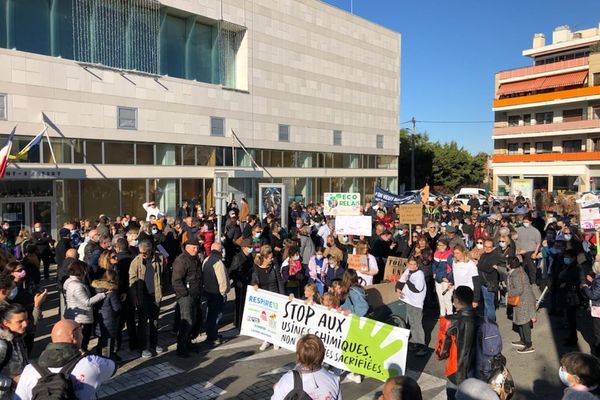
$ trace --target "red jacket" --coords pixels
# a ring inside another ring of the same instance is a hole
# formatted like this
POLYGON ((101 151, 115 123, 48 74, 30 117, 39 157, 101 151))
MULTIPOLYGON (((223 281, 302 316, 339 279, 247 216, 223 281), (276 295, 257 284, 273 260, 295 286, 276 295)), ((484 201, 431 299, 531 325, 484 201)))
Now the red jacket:
POLYGON ((205 253, 206 255, 210 254, 211 250, 211 247, 215 240, 215 232, 213 231, 206 231, 203 233, 204 239, 204 245, 205 253))

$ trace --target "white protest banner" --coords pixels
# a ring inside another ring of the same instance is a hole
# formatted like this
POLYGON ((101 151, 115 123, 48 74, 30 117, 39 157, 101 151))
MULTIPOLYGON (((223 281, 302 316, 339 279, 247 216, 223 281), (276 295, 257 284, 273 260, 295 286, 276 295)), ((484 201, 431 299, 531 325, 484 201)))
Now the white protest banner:
POLYGON ((596 207, 591 208, 580 208, 580 225, 582 230, 595 230, 600 228, 600 209, 596 207))
POLYGON ((533 200, 533 179, 512 179, 511 183, 510 190, 511 195, 516 196, 521 192, 522 196, 528 199, 533 200))
POLYGON ((338 216, 340 215, 357 216, 361 215, 360 209, 361 205, 361 198, 360 193, 324 193, 324 204, 323 213, 327 216, 338 216))
POLYGON ((335 228, 336 234, 341 235, 372 236, 372 218, 369 216, 337 216, 335 219, 335 228))
POLYGON ((290 301, 288 297, 264 290, 256 290, 249 285, 247 292, 241 330, 241 334, 257 338, 293 351, 296 351, 296 340, 303 335, 310 333, 319 336, 325 345, 326 352, 324 362, 335 367, 384 381, 391 376, 403 375, 406 370, 407 348, 410 331, 355 315, 346 315, 319 305, 309 305, 296 299, 290 301))

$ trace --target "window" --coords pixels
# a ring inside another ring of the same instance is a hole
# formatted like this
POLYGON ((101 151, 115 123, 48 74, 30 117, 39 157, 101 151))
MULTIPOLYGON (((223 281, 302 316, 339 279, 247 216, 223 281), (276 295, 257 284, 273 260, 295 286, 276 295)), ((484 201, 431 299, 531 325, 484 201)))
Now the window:
POLYGON ((192 145, 184 145, 183 144, 182 149, 183 154, 182 155, 183 165, 196 165, 196 146, 192 145))
POLYGON ((0 120, 6 120, 7 118, 7 100, 6 102, 7 97, 6 94, 4 94, 0 93, 0 120))
POLYGON ((136 149, 136 159, 135 161, 136 165, 154 165, 154 144, 146 144, 138 143, 135 145, 136 149))
POLYGON ((581 152, 582 150, 582 140, 567 140, 562 142, 562 145, 563 153, 568 153, 581 152))
POLYGON ((600 119, 600 106, 594 106, 593 109, 593 119, 600 119))
POLYGON ((377 135, 376 138, 376 148, 381 149, 383 149, 384 145, 384 136, 382 135, 377 135))
POLYGON ((583 119, 583 110, 581 109, 574 109, 572 110, 564 110, 563 113, 563 122, 568 122, 579 121, 583 119))
POLYGON ((531 125, 531 114, 524 114, 523 117, 523 125, 531 125))
POLYGON ((333 133, 333 145, 336 146, 341 146, 342 144, 342 131, 340 130, 334 130, 333 133))
POLYGON ((531 152, 531 143, 527 142, 526 142, 524 143, 523 144, 523 154, 530 154, 531 152))
POLYGON ((510 127, 514 126, 518 126, 519 124, 519 122, 520 116, 509 116, 508 119, 508 126, 510 127))
POLYGON ((518 150, 519 146, 518 143, 509 143, 507 147, 509 156, 510 155, 513 155, 518 154, 518 150))
POLYGON ((278 140, 282 142, 289 142, 289 125, 282 125, 280 124, 278 128, 278 140))
POLYGON ((593 85, 596 86, 600 86, 600 73, 594 73, 593 76, 593 85))
POLYGON ((185 62, 186 28, 186 20, 172 15, 167 15, 161 28, 160 47, 160 73, 166 75, 181 78, 185 78, 185 62))
POLYGON ((213 136, 225 136, 224 131, 225 133, 225 119, 220 117, 211 117, 210 120, 210 135, 213 136))
POLYGON ((105 164, 134 164, 134 143, 130 142, 105 142, 105 164))
POLYGON ((118 107, 118 129, 126 129, 137 130, 137 108, 123 107, 118 107))
POLYGON ((91 164, 102 164, 103 160, 103 152, 102 147, 103 143, 100 141, 86 140, 85 145, 85 155, 86 163, 91 164))
POLYGON ((546 141, 544 142, 536 142, 535 146, 536 152, 536 153, 540 154, 541 153, 547 153, 552 152, 552 142, 550 141, 546 141))
POLYGON ((544 112, 542 113, 537 113, 535 114, 536 124, 551 124, 553 121, 553 112, 544 112))
POLYGON ((591 139, 592 143, 592 151, 599 152, 600 150, 600 138, 593 138, 591 139))

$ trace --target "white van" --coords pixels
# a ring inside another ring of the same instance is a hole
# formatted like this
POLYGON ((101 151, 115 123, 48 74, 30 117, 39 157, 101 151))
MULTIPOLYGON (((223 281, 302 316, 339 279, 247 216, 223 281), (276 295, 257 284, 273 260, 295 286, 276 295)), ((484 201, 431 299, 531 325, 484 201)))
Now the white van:
POLYGON ((461 188, 458 194, 475 195, 480 195, 484 197, 486 199, 488 195, 488 191, 484 189, 480 188, 461 188))

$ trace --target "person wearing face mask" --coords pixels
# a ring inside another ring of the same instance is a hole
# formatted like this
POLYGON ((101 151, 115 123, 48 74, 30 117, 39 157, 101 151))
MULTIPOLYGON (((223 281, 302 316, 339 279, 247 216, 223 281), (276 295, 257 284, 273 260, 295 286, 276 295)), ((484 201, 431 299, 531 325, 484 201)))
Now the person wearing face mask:
POLYGON ((536 311, 535 306, 535 299, 531 285, 526 274, 521 266, 521 263, 517 257, 513 257, 506 262, 509 270, 508 274, 507 291, 507 296, 519 297, 518 305, 513 307, 512 321, 515 326, 517 326, 520 338, 518 341, 510 342, 513 346, 518 347, 517 353, 522 354, 531 353, 535 351, 532 342, 531 334, 532 324, 535 320, 536 311))
POLYGON ((580 280, 579 282, 580 269, 577 263, 575 251, 571 250, 565 250, 563 260, 563 268, 558 275, 559 293, 559 301, 563 300, 559 303, 564 304, 565 316, 568 327, 568 335, 563 344, 565 346, 577 346, 577 309, 582 304, 582 300, 580 296, 580 280))
POLYGON ((561 357, 558 375, 561 382, 567 387, 564 391, 562 400, 592 400, 600 398, 600 360, 596 357, 592 355, 580 352, 572 352, 566 354, 561 357))
POLYGON ((334 256, 338 258, 338 260, 344 260, 344 254, 342 250, 338 245, 338 244, 334 235, 331 235, 327 237, 326 243, 326 247, 323 253, 324 257, 334 256))
POLYGON ((531 284, 536 282, 537 267, 536 262, 541 246, 541 235, 539 231, 531 225, 531 217, 526 214, 523 218, 523 223, 521 227, 516 228, 517 237, 516 242, 517 253, 523 257, 523 267, 529 278, 531 284))
POLYGON ((592 348, 592 352, 596 357, 600 357, 600 255, 597 255, 594 263, 592 269, 594 276, 586 275, 586 283, 581 286, 585 295, 590 301, 590 310, 592 318, 593 331, 595 338, 595 342, 592 348))
POLYGON ((68 227, 69 225, 65 223, 65 226, 59 230, 59 239, 55 246, 55 260, 57 265, 60 266, 63 264, 65 257, 66 251, 72 247, 71 240, 71 231, 68 227))
POLYGON ((309 278, 309 282, 315 283, 320 296, 324 294, 325 278, 328 266, 328 259, 323 256, 324 249, 323 246, 317 246, 315 250, 315 254, 311 257, 308 264, 309 278))
POLYGON ((247 287, 251 283, 253 264, 254 266, 253 253, 253 245, 252 241, 248 239, 244 239, 241 243, 241 251, 233 257, 229 271, 230 278, 233 280, 233 285, 235 292, 235 309, 234 326, 239 329, 241 328, 242 319, 246 295, 247 287))
POLYGON ((0 368, 0 398, 5 399, 10 399, 19 380, 21 374, 28 362, 28 357, 23 340, 27 327, 27 312, 20 304, 13 304, 0 309, 0 359, 5 360, 0 368))
POLYGON ((32 241, 36 248, 36 252, 40 260, 43 264, 44 268, 44 279, 47 280, 49 279, 49 269, 50 267, 52 254, 50 245, 52 241, 52 238, 49 233, 45 232, 42 227, 41 223, 37 222, 34 225, 34 231, 32 235, 32 241))

